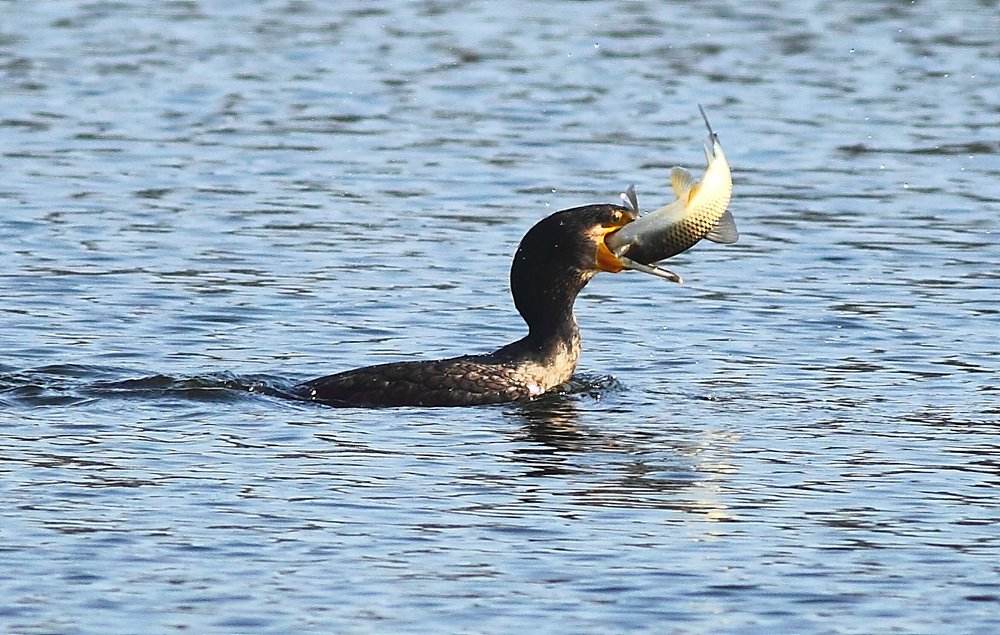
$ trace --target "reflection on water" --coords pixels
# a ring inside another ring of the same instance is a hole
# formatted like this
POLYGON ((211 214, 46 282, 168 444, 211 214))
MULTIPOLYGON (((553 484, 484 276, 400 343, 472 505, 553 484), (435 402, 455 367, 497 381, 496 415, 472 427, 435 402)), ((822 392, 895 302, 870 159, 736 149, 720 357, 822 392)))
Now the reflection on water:
POLYGON ((6 572, 0 572, 0 630, 29 633, 196 632, 510 631, 547 622, 573 632, 637 630, 808 632, 997 632, 1000 420, 998 290, 997 18, 989 3, 770 4, 553 3, 397 3, 69 2, 9 2, 0 9, 0 156, 2 160, 0 310, 0 523, 6 572), (507 291, 508 262, 521 234, 547 212, 584 203, 610 201, 630 182, 651 208, 667 198, 668 167, 702 165, 697 102, 707 105, 733 165, 741 243, 726 250, 703 244, 670 263, 687 281, 680 287, 628 274, 595 278, 577 303, 585 350, 579 375, 565 390, 532 403, 460 409, 331 409, 286 397, 295 382, 367 363, 488 351, 523 335, 507 291))
MULTIPOLYGON (((723 460, 727 447, 735 440, 724 434, 704 434, 695 442, 689 440, 693 430, 676 430, 676 440, 664 443, 665 432, 661 427, 654 433, 639 428, 616 434, 599 426, 582 426, 578 423, 576 402, 561 399, 558 403, 547 400, 521 406, 515 414, 525 419, 524 438, 531 444, 515 452, 515 459, 532 470, 524 475, 529 478, 572 477, 573 487, 558 494, 573 498, 575 503, 588 506, 629 508, 656 507, 691 513, 707 520, 723 521, 728 519, 724 503, 719 502, 716 494, 720 480, 735 468, 723 460), (609 472, 603 463, 596 470, 587 470, 578 459, 579 453, 606 453, 617 468, 609 472), (649 451, 653 444, 657 451, 649 451)), ((610 416, 628 414, 611 410, 610 416)))

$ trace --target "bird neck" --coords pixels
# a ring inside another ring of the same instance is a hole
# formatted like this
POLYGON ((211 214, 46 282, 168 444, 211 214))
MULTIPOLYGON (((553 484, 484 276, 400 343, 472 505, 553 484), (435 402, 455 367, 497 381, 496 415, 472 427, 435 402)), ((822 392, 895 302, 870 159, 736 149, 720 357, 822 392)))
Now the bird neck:
POLYGON ((523 347, 532 353, 535 358, 542 362, 559 358, 563 359, 563 363, 571 362, 574 366, 579 356, 581 347, 581 338, 579 328, 570 308, 567 316, 562 320, 531 325, 527 336, 522 339, 523 347))
POLYGON ((502 356, 516 362, 529 362, 547 375, 546 388, 562 383, 571 377, 581 352, 580 332, 573 311, 573 305, 578 294, 591 276, 566 273, 552 277, 544 271, 535 271, 531 277, 512 276, 512 293, 517 309, 527 324, 529 331, 527 336, 497 351, 502 356))
POLYGON ((573 310, 576 297, 589 280, 590 276, 580 275, 565 272, 561 275, 552 275, 541 270, 528 278, 512 278, 511 288, 515 306, 529 328, 529 333, 526 339, 539 345, 549 342, 566 342, 580 337, 573 310))
POLYGON ((573 311, 574 293, 572 297, 564 297, 547 307, 538 307, 528 315, 521 314, 528 326, 529 331, 526 340, 534 345, 539 351, 556 344, 568 344, 579 339, 579 328, 573 311))
POLYGON ((586 266, 586 258, 580 254, 588 248, 565 225, 568 221, 558 213, 538 223, 523 238, 513 258, 510 275, 511 291, 516 308, 526 323, 529 331, 527 336, 497 351, 497 355, 506 361, 517 364, 538 377, 537 384, 547 389, 569 379, 574 371, 581 349, 579 330, 573 312, 576 297, 597 271, 586 266))
POLYGON ((572 377, 581 353, 581 343, 580 332, 570 309, 568 319, 532 325, 527 336, 503 347, 491 355, 495 360, 516 367, 521 378, 540 393, 566 382, 572 377))

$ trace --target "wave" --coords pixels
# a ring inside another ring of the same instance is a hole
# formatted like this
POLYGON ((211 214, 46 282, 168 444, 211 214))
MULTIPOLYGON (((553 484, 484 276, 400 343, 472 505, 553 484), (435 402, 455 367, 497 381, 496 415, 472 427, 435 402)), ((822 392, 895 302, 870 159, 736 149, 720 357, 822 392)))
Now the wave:
POLYGON ((259 395, 278 398, 297 399, 291 389, 295 382, 267 374, 239 375, 226 372, 184 377, 174 377, 162 374, 143 375, 134 369, 70 364, 61 364, 22 370, 0 369, 0 404, 25 407, 73 405, 100 399, 147 399, 170 398, 201 401, 238 401, 259 395))

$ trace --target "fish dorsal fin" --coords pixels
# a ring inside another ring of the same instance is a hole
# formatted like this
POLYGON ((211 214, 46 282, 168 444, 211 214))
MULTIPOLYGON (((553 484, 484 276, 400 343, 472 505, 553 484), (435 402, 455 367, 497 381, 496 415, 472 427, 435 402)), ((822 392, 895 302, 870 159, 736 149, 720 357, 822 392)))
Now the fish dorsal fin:
POLYGON ((695 182, 693 176, 686 169, 679 167, 675 167, 671 169, 670 175, 672 188, 677 198, 686 202, 689 198, 690 191, 695 182))
POLYGON ((738 242, 739 234, 732 213, 727 209, 713 229, 704 237, 710 241, 722 244, 732 244, 738 242))

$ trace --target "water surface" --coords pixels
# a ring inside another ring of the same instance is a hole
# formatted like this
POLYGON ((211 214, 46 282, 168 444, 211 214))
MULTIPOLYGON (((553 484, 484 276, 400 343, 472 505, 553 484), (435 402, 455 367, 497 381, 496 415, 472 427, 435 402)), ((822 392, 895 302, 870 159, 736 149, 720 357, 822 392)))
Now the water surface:
POLYGON ((0 242, 4 249, 0 311, 0 630, 13 633, 240 632, 610 632, 992 633, 1000 629, 1000 392, 997 334, 1000 330, 998 15, 994 2, 829 3, 393 3, 220 2, 6 2, 0 5, 0 242), (505 282, 511 254, 530 224, 559 208, 615 200, 629 182, 650 210, 666 201, 669 166, 702 167, 699 102, 706 104, 734 169, 738 246, 701 245, 670 262, 687 280, 681 287, 636 274, 598 276, 577 302, 586 351, 573 387, 533 403, 458 409, 333 409, 285 399, 273 391, 296 381, 368 363, 487 351, 522 335, 505 282))

